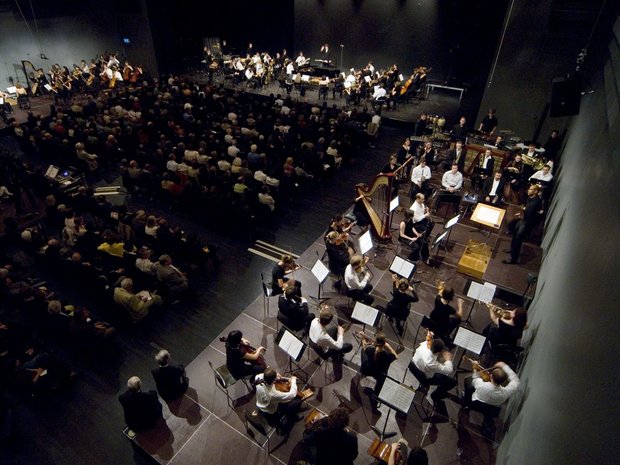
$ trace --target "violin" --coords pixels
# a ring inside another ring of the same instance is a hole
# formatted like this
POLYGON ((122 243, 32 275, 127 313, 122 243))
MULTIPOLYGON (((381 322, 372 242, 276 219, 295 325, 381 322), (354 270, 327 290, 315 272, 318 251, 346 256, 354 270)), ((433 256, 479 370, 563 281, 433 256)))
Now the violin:
POLYGON ((495 313, 499 318, 507 320, 511 320, 513 315, 511 311, 506 309, 503 309, 493 304, 489 303, 487 303, 487 308, 495 313))
MULTIPOLYGON (((375 438, 372 443, 367 452, 372 457, 387 463, 389 459, 391 451, 392 445, 384 441, 380 441, 379 439, 375 438)), ((395 454, 395 463, 398 463, 402 460, 402 456, 400 452, 400 447, 397 447, 395 454)))
MULTIPOLYGON (((242 339, 239 345, 239 349, 242 355, 251 354, 255 353, 257 349, 249 344, 245 339, 242 339)), ((263 369, 267 367, 267 364, 263 355, 264 354, 260 354, 257 359, 249 362, 262 367, 263 369)), ((220 341, 226 343, 228 338, 224 336, 220 337, 220 341)))
POLYGON ((471 363, 473 368, 474 372, 478 373, 483 380, 483 381, 487 382, 491 382, 491 376, 489 372, 489 371, 493 369, 486 369, 481 366, 479 362, 471 358, 464 356, 463 357, 463 358, 471 363))

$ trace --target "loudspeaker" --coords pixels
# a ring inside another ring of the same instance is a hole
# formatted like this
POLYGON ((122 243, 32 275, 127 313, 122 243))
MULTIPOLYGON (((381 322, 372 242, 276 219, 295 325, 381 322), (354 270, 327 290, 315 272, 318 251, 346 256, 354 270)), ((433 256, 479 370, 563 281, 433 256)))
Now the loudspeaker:
POLYGON ((552 90, 550 112, 550 117, 556 117, 576 115, 578 114, 580 109, 581 89, 581 81, 577 78, 555 78, 552 83, 552 90))

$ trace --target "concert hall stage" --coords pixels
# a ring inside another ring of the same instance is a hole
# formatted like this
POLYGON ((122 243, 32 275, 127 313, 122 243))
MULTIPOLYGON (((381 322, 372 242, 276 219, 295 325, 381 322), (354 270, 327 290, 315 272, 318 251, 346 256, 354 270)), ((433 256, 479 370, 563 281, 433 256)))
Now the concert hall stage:
MULTIPOLYGON (((317 354, 308 348, 299 363, 301 371, 295 370, 315 392, 306 402, 309 408, 302 415, 307 415, 313 406, 325 413, 338 406, 345 406, 351 415, 350 428, 358 434, 359 455, 355 462, 360 465, 374 462, 367 450, 381 431, 399 433, 390 443, 402 435, 411 446, 420 445, 427 451, 430 463, 437 465, 458 462, 472 464, 494 464, 495 443, 483 437, 478 429, 483 418, 477 411, 459 420, 459 406, 454 390, 446 401, 447 415, 436 412, 420 392, 416 393, 407 415, 395 414, 384 405, 373 411, 364 387, 373 387, 374 380, 360 377, 360 344, 353 334, 363 329, 362 325, 351 320, 353 303, 333 287, 334 278, 330 275, 324 282, 319 295, 318 280, 310 270, 326 249, 321 236, 295 260, 303 267, 291 276, 303 283, 302 292, 308 298, 312 312, 317 313, 315 296, 327 298, 327 303, 335 308, 340 322, 346 328, 345 341, 353 344, 354 350, 345 356, 344 364, 317 365, 317 354)), ((216 338, 187 367, 191 388, 182 399, 165 408, 166 423, 161 423, 154 431, 138 435, 132 444, 162 464, 233 464, 244 463, 295 464, 304 459, 302 439, 304 420, 297 422, 287 440, 272 432, 268 455, 257 443, 265 444, 266 438, 254 431, 255 440, 249 435, 244 424, 244 412, 254 409, 255 396, 239 381, 228 390, 234 400, 234 408, 229 407, 225 393, 217 388, 209 362, 215 367, 225 364, 225 345, 216 338)), ((456 265, 468 240, 485 241, 494 249, 484 280, 498 284, 495 304, 519 300, 525 292, 527 272, 537 269, 540 263, 540 249, 530 244, 524 245, 523 266, 513 267, 502 265, 497 253, 508 246, 510 240, 496 232, 489 234, 468 219, 454 226, 446 250, 431 250, 431 256, 436 258, 433 267, 420 262, 414 276, 420 301, 413 304, 404 337, 400 340, 387 319, 380 323, 390 342, 400 356, 390 367, 389 376, 416 390, 418 383, 407 368, 415 348, 425 337, 424 329, 418 330, 422 317, 431 312, 436 291, 435 280, 443 280, 464 298, 465 314, 471 317, 469 329, 480 333, 489 322, 487 307, 465 296, 465 286, 471 278, 456 271, 456 265)), ((268 298, 268 312, 262 292, 219 336, 227 335, 230 330, 239 329, 253 345, 266 347, 266 361, 283 374, 288 373, 289 356, 275 345, 277 298, 268 298)), ((403 215, 398 210, 393 219, 393 241, 376 245, 369 253, 376 308, 383 309, 389 299, 392 284, 389 267, 398 250, 396 226, 403 215)), ((464 377, 471 373, 467 362, 459 363, 463 351, 459 349, 453 363, 466 372, 457 374, 461 396, 464 377)), ((436 223, 432 238, 443 231, 443 218, 447 213, 441 208, 434 218, 436 223)), ((499 416, 495 441, 501 440, 503 428, 499 416)), ((408 196, 401 191, 401 205, 408 208, 408 196)), ((356 243, 361 231, 355 225, 352 236, 356 243)), ((272 261, 265 260, 265 274, 273 265, 272 261)), ((372 336, 375 330, 367 325, 365 334, 372 336)))

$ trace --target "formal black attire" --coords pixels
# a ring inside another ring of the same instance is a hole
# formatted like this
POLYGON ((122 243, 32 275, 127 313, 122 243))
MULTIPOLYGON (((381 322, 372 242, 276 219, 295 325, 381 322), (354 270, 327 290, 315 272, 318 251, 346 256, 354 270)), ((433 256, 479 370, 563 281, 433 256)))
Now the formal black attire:
POLYGON ((418 301, 419 299, 415 291, 411 294, 407 292, 404 292, 397 288, 392 290, 392 298, 386 307, 385 314, 390 318, 394 318, 397 322, 397 327, 400 331, 402 324, 408 317, 410 313, 410 304, 418 301))
POLYGON ((356 434, 349 431, 326 428, 316 433, 316 465, 353 465, 354 461, 358 454, 358 442, 356 434))
POLYGON ((480 169, 484 169, 484 172, 479 172, 479 174, 473 177, 472 182, 473 187, 479 186, 481 184, 487 179, 493 175, 494 169, 494 159, 491 155, 491 158, 486 161, 486 167, 485 164, 485 160, 483 156, 481 160, 479 166, 480 169), (482 176, 486 176, 483 181, 482 176))
POLYGON ((335 244, 328 241, 326 244, 326 248, 328 257, 328 267, 331 272, 339 276, 343 276, 346 268, 350 260, 347 244, 343 241, 339 244, 335 244))
POLYGON ((466 150, 464 146, 460 149, 460 153, 457 153, 456 147, 448 152, 448 157, 447 157, 450 167, 446 167, 446 169, 450 169, 451 165, 456 162, 459 172, 464 173, 466 154, 466 150))
POLYGON ((127 425, 132 431, 139 432, 152 428, 162 417, 162 406, 157 397, 157 393, 153 390, 146 392, 128 390, 119 396, 119 400, 124 410, 124 417, 127 425))
MULTIPOLYGON (((421 257, 424 262, 428 259, 430 254, 427 243, 424 236, 423 236, 412 242, 404 237, 398 237, 401 243, 408 245, 411 251, 408 258, 413 261, 418 261, 421 257)), ((409 237, 415 237, 413 218, 405 219, 405 235, 409 237)), ((416 231, 419 233, 423 233, 423 231, 416 231)))
POLYGON ((494 177, 489 176, 485 181, 482 189, 483 201, 489 195, 492 203, 496 204, 499 203, 494 201, 496 197, 501 199, 503 195, 503 191, 505 182, 503 177, 500 179, 494 196, 490 196, 490 192, 491 192, 494 181, 494 177))
MULTIPOLYGON (((283 293, 283 289, 279 285, 279 279, 281 279, 285 282, 289 280, 286 276, 286 269, 278 263, 272 268, 272 295, 279 295, 283 293)), ((298 293, 301 297, 301 282, 296 280, 295 283, 298 293)))
POLYGON ((186 392, 189 384, 189 379, 186 375, 184 366, 180 364, 174 365, 160 366, 152 370, 152 374, 155 381, 158 393, 167 403, 178 398, 186 392))
POLYGON ((368 376, 373 377, 376 381, 374 392, 375 396, 379 394, 387 376, 387 373, 390 365, 396 358, 393 353, 385 350, 376 353, 376 347, 372 345, 368 345, 361 355, 361 374, 364 376, 368 376))
POLYGON ((451 131, 451 135, 453 140, 460 140, 464 141, 466 138, 469 131, 468 127, 459 123, 457 123, 453 128, 451 131))
POLYGON ((235 379, 240 379, 252 375, 256 375, 263 372, 265 367, 262 363, 252 363, 243 358, 246 352, 245 348, 241 346, 233 347, 227 344, 226 347, 226 366, 235 379))
POLYGON ((437 295, 435 299, 435 304, 429 318, 435 323, 434 328, 435 337, 441 338, 444 342, 451 341, 450 335, 459 324, 461 320, 456 311, 449 303, 445 304, 442 302, 441 297, 437 295))
POLYGON ((486 133, 490 133, 495 128, 498 126, 498 121, 497 117, 493 116, 486 115, 482 120, 481 122, 482 128, 482 132, 486 133))
POLYGON ((539 212, 542 208, 542 200, 537 194, 532 197, 528 197, 524 210, 520 218, 512 220, 508 225, 509 233, 510 231, 513 235, 510 248, 511 260, 513 263, 517 263, 521 250, 523 242, 529 235, 532 230, 536 225, 540 217, 539 212))
POLYGON ((278 300, 278 318, 285 326, 294 331, 298 331, 303 330, 308 331, 310 324, 315 317, 315 315, 309 311, 307 302, 302 302, 301 299, 295 298, 288 299, 283 293, 278 300))

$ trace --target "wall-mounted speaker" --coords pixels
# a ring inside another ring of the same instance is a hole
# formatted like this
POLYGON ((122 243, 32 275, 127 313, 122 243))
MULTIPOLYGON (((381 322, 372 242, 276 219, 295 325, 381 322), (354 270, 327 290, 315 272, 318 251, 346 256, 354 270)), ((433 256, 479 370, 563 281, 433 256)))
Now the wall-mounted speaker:
POLYGON ((578 114, 580 109, 581 89, 581 81, 577 78, 555 78, 552 83, 552 90, 550 110, 550 117, 556 117, 569 116, 578 114))

